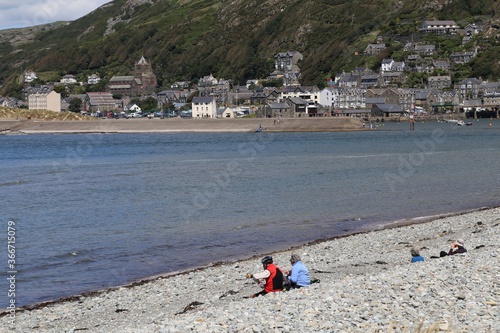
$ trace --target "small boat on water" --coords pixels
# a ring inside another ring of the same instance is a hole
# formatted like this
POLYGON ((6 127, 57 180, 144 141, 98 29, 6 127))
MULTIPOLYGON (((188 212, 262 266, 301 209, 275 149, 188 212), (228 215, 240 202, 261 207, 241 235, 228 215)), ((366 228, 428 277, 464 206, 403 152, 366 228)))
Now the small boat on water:
POLYGON ((456 124, 458 126, 468 126, 472 125, 472 122, 467 122, 466 124, 463 120, 449 119, 444 119, 444 123, 445 122, 453 124, 456 124))
POLYGON ((260 126, 254 131, 257 132, 261 132, 262 131, 262 127, 260 126))

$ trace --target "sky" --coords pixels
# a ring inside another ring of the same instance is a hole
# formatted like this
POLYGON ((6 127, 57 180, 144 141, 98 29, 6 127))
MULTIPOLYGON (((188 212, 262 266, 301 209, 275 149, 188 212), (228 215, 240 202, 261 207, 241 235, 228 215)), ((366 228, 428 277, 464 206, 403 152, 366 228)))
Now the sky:
POLYGON ((32 26, 60 21, 71 21, 79 18, 85 15, 106 3, 111 2, 111 0, 0 0, 0 29, 18 28, 32 26))

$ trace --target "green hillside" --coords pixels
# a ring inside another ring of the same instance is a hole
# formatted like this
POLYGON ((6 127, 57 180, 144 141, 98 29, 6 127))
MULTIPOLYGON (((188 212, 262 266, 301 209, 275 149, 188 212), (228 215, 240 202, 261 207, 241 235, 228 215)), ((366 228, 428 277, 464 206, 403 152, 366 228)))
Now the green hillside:
POLYGON ((116 74, 129 75, 135 63, 143 54, 152 64, 160 85, 166 87, 174 81, 192 81, 209 74, 242 83, 249 79, 266 77, 273 69, 273 56, 279 52, 297 50, 305 56, 299 65, 302 72, 301 83, 305 85, 324 84, 326 78, 343 70, 347 71, 357 67, 377 68, 384 57, 404 57, 402 49, 406 41, 425 40, 439 45, 439 57, 457 51, 479 49, 480 55, 453 75, 457 78, 471 76, 493 79, 500 78, 500 69, 496 58, 499 53, 500 3, 494 0, 419 1, 371 0, 286 0, 282 1, 260 0, 181 0, 177 1, 165 0, 116 0, 69 24, 38 32, 23 44, 14 44, 0 37, 0 93, 4 94, 19 91, 18 77, 27 68, 39 73, 78 74, 99 72, 104 79, 116 74), (484 27, 481 34, 469 45, 461 46, 461 36, 429 36, 418 32, 421 22, 432 19, 454 20, 461 26, 471 23, 479 23, 484 27), (361 53, 368 43, 374 42, 379 36, 390 48, 376 56, 366 56, 361 53))

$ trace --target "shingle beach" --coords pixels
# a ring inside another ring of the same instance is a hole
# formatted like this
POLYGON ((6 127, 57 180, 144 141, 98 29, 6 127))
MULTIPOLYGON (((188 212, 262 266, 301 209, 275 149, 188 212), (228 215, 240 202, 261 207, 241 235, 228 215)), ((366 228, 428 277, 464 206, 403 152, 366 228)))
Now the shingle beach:
POLYGON ((259 286, 245 278, 245 273, 261 271, 260 258, 218 264, 189 272, 153 278, 128 286, 79 295, 68 299, 17 310, 14 318, 4 312, 0 320, 0 332, 164 332, 420 332, 500 332, 500 260, 500 207, 439 218, 426 222, 381 230, 309 244, 287 251, 273 254, 275 263, 283 269, 289 269, 289 257, 292 252, 300 254, 312 277, 321 280, 310 287, 271 294, 256 298, 246 298, 251 294, 259 290, 259 286), (430 260, 442 250, 448 250, 452 242, 459 238, 464 239, 468 253, 430 260), (427 261, 409 265, 411 246, 418 248, 427 261))

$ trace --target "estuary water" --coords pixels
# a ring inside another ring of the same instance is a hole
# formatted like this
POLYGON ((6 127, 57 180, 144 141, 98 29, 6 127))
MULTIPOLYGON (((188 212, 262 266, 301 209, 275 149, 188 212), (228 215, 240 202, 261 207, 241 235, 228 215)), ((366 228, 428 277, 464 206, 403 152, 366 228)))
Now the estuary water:
MULTIPOLYGON (((1 244, 7 243, 9 221, 15 222, 16 303, 20 306, 132 282, 153 275, 190 269, 216 262, 247 258, 311 241, 380 228, 399 221, 500 205, 499 157, 500 153, 500 121, 482 119, 471 126, 458 126, 445 123, 417 123, 413 132, 407 123, 389 123, 370 131, 326 133, 226 133, 0 135, 0 217, 2 221, 1 244)), ((0 280, 0 307, 8 307, 7 279, 0 280)), ((7 246, 2 244, 0 258, 3 273, 9 271, 7 246)))

